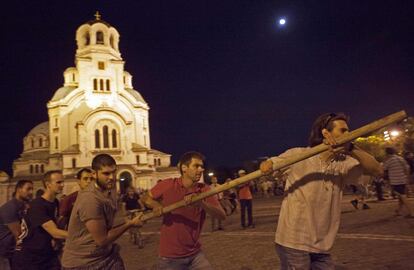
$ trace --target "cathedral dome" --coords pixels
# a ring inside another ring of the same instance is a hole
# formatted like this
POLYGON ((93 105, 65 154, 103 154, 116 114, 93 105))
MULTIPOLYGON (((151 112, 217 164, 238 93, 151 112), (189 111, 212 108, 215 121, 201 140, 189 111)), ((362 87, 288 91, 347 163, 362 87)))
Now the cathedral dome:
POLYGON ((83 24, 77 29, 76 34, 76 39, 78 48, 77 53, 78 56, 85 56, 92 52, 96 52, 99 51, 104 52, 108 52, 114 55, 117 59, 121 60, 119 49, 119 40, 120 36, 117 30, 108 23, 100 18, 101 16, 98 11, 95 15, 95 19, 87 22, 83 24))
POLYGON ((0 171, 0 182, 4 182, 8 180, 9 179, 9 175, 5 172, 4 171, 0 171))
POLYGON ((65 70, 63 76, 64 74, 64 86, 77 86, 78 84, 78 77, 79 77, 77 69, 74 67, 70 67, 65 70))
POLYGON ((49 123, 50 122, 46 121, 39 124, 33 128, 31 130, 28 134, 27 136, 35 136, 41 134, 48 135, 49 133, 49 123))
POLYGON ((49 122, 47 121, 39 124, 32 129, 23 140, 24 150, 24 152, 34 150, 42 150, 48 147, 49 145, 49 122))
POLYGON ((57 101, 64 98, 71 92, 77 88, 76 86, 63 86, 65 87, 61 87, 57 90, 56 91, 51 100, 52 101, 57 101))

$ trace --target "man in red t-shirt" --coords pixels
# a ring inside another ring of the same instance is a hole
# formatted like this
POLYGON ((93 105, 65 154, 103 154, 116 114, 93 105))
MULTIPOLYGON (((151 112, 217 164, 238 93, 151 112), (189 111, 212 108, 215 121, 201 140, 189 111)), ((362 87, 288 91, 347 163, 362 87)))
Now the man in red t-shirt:
POLYGON ((187 269, 210 270, 212 267, 201 250, 201 245, 199 241, 200 235, 207 213, 213 217, 224 220, 226 216, 224 211, 220 205, 216 195, 198 202, 190 204, 193 196, 210 189, 207 185, 199 182, 204 170, 204 156, 197 152, 186 152, 180 159, 178 167, 182 176, 179 178, 163 180, 156 184, 143 198, 144 203, 150 207, 161 216, 162 208, 184 199, 191 205, 177 209, 163 216, 163 223, 161 228, 159 252, 159 258, 158 269, 162 270, 173 269, 178 269, 183 270, 187 269))
MULTIPOLYGON (((250 190, 250 184, 248 183, 242 186, 241 186, 238 192, 238 195, 241 208, 241 226, 244 230, 247 227, 251 227, 254 228, 253 218, 252 211, 252 201, 253 197, 250 190), (247 210, 248 222, 247 226, 246 225, 245 214, 247 210)), ((238 171, 239 177, 245 176, 246 175, 246 171, 242 169, 238 171)))
MULTIPOLYGON (((58 223, 59 227, 66 230, 68 225, 71 213, 79 191, 75 191, 67 196, 60 202, 58 223)), ((76 178, 80 181, 78 182, 80 190, 84 190, 90 183, 94 181, 93 175, 91 170, 87 168, 83 168, 77 173, 76 178)))

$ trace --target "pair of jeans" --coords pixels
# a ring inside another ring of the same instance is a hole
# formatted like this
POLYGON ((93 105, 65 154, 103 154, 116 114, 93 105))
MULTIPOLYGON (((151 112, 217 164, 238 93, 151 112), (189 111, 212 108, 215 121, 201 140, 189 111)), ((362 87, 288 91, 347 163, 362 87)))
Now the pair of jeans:
POLYGON ((290 248, 277 244, 276 245, 276 251, 279 257, 281 266, 281 270, 334 270, 335 268, 334 264, 329 253, 312 253, 305 251, 290 248))
POLYGON ((241 225, 242 227, 246 227, 245 214, 247 209, 248 221, 248 225, 246 226, 250 226, 253 225, 252 208, 252 201, 250 198, 249 200, 245 199, 240 199, 241 211, 241 225))
POLYGON ((157 270, 213 270, 212 266, 207 259, 202 251, 200 251, 193 255, 186 257, 177 258, 159 257, 158 266, 157 270))

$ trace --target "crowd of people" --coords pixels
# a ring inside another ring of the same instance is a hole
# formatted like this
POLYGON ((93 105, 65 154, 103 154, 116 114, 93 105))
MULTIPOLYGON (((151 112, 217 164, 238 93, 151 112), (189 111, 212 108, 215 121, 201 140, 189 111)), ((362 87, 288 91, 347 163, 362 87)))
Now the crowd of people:
MULTIPOLYGON (((195 200, 196 196, 219 186, 218 179, 212 176, 210 186, 200 181, 203 174, 205 157, 197 152, 187 152, 181 156, 178 166, 181 177, 162 180, 147 192, 139 194, 131 187, 121 199, 116 190, 116 174, 117 166, 114 158, 107 154, 99 154, 92 160, 91 169, 85 168, 78 172, 79 191, 68 195, 58 202, 57 197, 62 193, 64 182, 62 171, 48 171, 43 178, 44 193, 40 193, 33 199, 33 182, 26 180, 17 181, 13 198, 0 207, 0 269, 9 270, 92 270, 96 269, 111 270, 125 269, 116 240, 131 228, 144 226, 141 213, 130 219, 125 219, 122 213, 136 209, 151 209, 155 216, 162 216, 158 256, 158 269, 164 270, 187 269, 208 270, 213 268, 201 248, 200 235, 207 216, 211 216, 212 230, 224 230, 223 219, 239 210, 241 229, 254 228, 253 209, 253 193, 260 188, 264 198, 282 189, 283 198, 275 236, 275 251, 279 257, 282 269, 335 269, 329 252, 332 247, 339 228, 342 195, 347 186, 353 185, 356 196, 351 202, 355 208, 370 209, 365 201, 362 180, 365 175, 371 175, 379 197, 383 199, 381 179, 388 181, 398 202, 395 214, 413 218, 413 213, 407 197, 407 188, 413 173, 413 154, 408 154, 402 159, 393 148, 386 148, 387 158, 382 165, 371 155, 351 143, 338 145, 336 139, 348 132, 348 117, 342 113, 323 114, 313 123, 308 147, 296 147, 262 162, 259 168, 264 175, 270 175, 276 170, 278 162, 304 153, 311 147, 324 143, 330 146, 330 150, 291 165, 287 170, 278 173, 280 181, 274 182, 267 177, 226 190, 201 200, 195 200), (165 207, 183 200, 186 206, 169 212, 164 212, 165 207), (121 200, 125 212, 118 207, 121 200)), ((237 172, 239 177, 246 176, 246 171, 242 169, 237 172)))

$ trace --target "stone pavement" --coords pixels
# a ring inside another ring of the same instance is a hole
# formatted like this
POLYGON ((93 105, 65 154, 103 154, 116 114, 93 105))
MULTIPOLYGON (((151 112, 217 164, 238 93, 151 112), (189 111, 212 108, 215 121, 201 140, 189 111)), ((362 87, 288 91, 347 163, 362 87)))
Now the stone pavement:
MULTIPOLYGON (((342 211, 341 227, 336 241, 332 250, 332 254, 337 269, 414 269, 414 219, 407 219, 403 217, 397 217, 393 215, 397 200, 389 200, 381 202, 369 202, 370 210, 355 210, 349 202, 353 197, 344 196, 342 211)), ((227 218, 224 231, 210 232, 210 219, 206 221, 201 239, 204 252, 216 270, 252 270, 279 269, 279 261, 274 249, 274 234, 281 201, 280 197, 273 197, 268 199, 260 198, 254 200, 254 220, 257 226, 253 229, 241 229, 238 212, 227 218)), ((122 247, 121 253, 128 270, 149 270, 156 269, 157 252, 159 237, 158 231, 161 219, 151 220, 142 230, 145 240, 145 246, 142 250, 130 243, 127 234, 120 238, 118 242, 122 247)), ((409 200, 414 207, 414 199, 409 200)))

